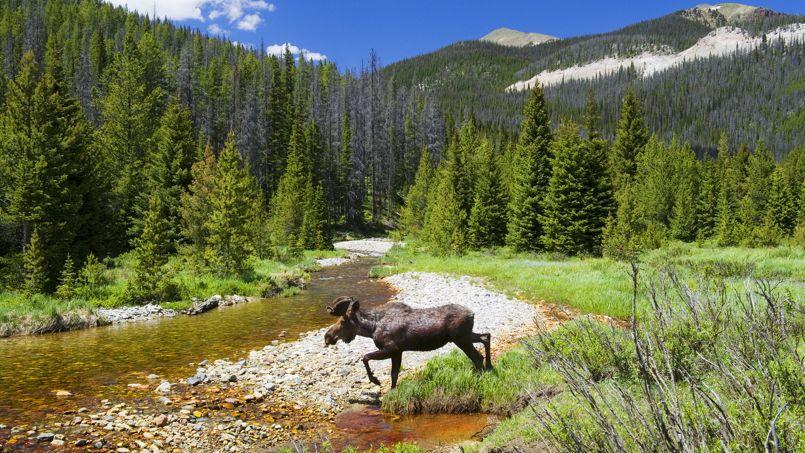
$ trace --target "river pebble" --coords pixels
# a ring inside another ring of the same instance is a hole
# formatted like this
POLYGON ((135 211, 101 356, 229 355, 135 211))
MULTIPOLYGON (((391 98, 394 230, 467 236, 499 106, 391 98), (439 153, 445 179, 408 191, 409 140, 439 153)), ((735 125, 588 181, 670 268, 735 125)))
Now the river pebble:
POLYGON ((141 306, 132 306, 108 309, 104 308, 97 309, 97 314, 102 318, 113 324, 117 324, 154 319, 162 317, 171 317, 176 316, 177 312, 171 309, 166 309, 156 304, 149 304, 141 306))

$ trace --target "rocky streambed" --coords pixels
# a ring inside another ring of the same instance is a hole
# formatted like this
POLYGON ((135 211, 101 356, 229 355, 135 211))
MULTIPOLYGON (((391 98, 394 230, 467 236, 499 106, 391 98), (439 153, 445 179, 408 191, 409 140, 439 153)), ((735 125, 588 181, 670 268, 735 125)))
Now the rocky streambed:
MULTIPOLYGON (((324 328, 303 334, 297 341, 267 345, 263 349, 251 352, 247 358, 235 362, 220 360, 199 366, 195 375, 185 381, 190 384, 234 382, 254 395, 274 393, 326 415, 337 413, 354 402, 377 402, 380 389, 368 381, 361 359, 363 355, 377 349, 370 338, 358 337, 348 345, 340 341, 335 347, 324 347, 324 328)), ((385 280, 399 291, 392 301, 405 303, 416 308, 432 307, 452 303, 460 304, 475 312, 475 332, 491 332, 493 347, 508 343, 533 331, 543 315, 535 306, 487 289, 469 277, 454 278, 430 273, 406 273, 389 277, 385 280)), ((432 357, 447 353, 457 347, 451 344, 437 350, 428 352, 406 352, 403 356, 403 375, 421 367, 432 357)), ((377 361, 370 364, 386 390, 390 384, 390 361, 377 361)))

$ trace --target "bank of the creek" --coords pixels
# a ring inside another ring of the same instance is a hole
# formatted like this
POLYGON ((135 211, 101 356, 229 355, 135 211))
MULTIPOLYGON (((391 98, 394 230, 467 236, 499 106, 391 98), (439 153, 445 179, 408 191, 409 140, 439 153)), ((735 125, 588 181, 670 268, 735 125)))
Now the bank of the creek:
MULTIPOLYGON (((368 383, 357 357, 373 348, 370 341, 356 342, 323 352, 320 329, 333 321, 324 308, 337 295, 358 295, 364 308, 383 303, 394 297, 417 307, 452 302, 464 303, 476 311, 476 325, 493 333, 493 341, 519 336, 540 310, 484 289, 467 279, 451 279, 428 274, 408 274, 383 281, 367 278, 374 258, 362 258, 315 272, 305 291, 291 297, 267 299, 223 308, 196 317, 182 316, 37 337, 19 337, 0 341, 0 449, 69 448, 184 450, 242 451, 297 442, 314 445, 327 441, 337 448, 350 444, 361 448, 411 439, 430 449, 469 439, 493 422, 484 415, 399 417, 385 416, 371 406, 378 403, 379 390, 368 383), (201 383, 186 380, 201 370, 206 371, 201 383), (504 315, 491 316, 493 308, 504 315), (354 406, 355 401, 370 405, 354 406)), ((414 370, 433 354, 405 357, 403 366, 414 370)), ((387 380, 385 364, 378 364, 381 379, 387 380)), ((355 245, 362 248, 383 247, 372 243, 355 245)))

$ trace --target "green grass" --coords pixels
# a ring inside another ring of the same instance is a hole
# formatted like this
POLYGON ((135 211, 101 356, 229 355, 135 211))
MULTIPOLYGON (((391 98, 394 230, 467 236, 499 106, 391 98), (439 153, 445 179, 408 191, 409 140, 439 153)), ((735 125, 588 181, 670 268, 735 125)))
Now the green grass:
POLYGON ((548 389, 558 382, 558 376, 546 368, 537 369, 525 350, 521 348, 515 348, 504 353, 495 361, 493 371, 477 372, 465 355, 456 350, 445 356, 434 358, 427 363, 426 367, 412 378, 404 380, 393 390, 384 396, 382 403, 382 410, 402 415, 425 413, 460 413, 483 412, 507 415, 523 407, 525 403, 525 396, 530 392, 548 389))
MULTIPOLYGON (((383 265, 373 269, 373 275, 380 276, 409 271, 438 272, 459 275, 469 275, 483 278, 495 289, 528 301, 545 301, 573 307, 585 313, 602 314, 624 319, 630 316, 631 285, 627 265, 607 258, 568 258, 543 254, 515 254, 503 249, 481 252, 473 252, 463 256, 442 257, 417 252, 414 247, 397 248, 384 258, 383 265)), ((662 249, 647 253, 642 258, 644 271, 651 272, 671 264, 692 276, 705 271, 722 273, 731 289, 744 290, 746 278, 753 277, 780 279, 782 290, 789 291, 796 298, 805 298, 805 249, 790 246, 764 249, 698 247, 690 244, 675 243, 662 249)))
MULTIPOLYGON (((66 301, 61 300, 51 295, 41 295, 29 296, 17 291, 0 291, 0 337, 23 333, 36 333, 57 330, 68 330, 92 325, 97 322, 92 313, 95 308, 101 307, 110 308, 125 305, 123 297, 128 280, 133 277, 134 260, 129 253, 106 261, 106 268, 101 279, 106 282, 87 296, 66 301)), ((306 251, 303 256, 290 262, 281 262, 263 259, 255 260, 253 272, 245 276, 226 277, 194 272, 177 257, 172 258, 169 266, 180 289, 180 297, 176 300, 155 301, 165 307, 179 310, 190 307, 192 298, 205 298, 215 294, 227 295, 258 296, 278 294, 284 295, 293 294, 293 282, 305 277, 305 273, 316 269, 315 259, 344 256, 344 251, 306 251)))

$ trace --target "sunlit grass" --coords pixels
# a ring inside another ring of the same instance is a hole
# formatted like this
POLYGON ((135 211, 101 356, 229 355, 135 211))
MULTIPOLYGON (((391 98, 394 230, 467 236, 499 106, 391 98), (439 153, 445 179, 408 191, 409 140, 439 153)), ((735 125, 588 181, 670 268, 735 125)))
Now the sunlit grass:
POLYGON ((512 410, 519 407, 524 396, 530 391, 535 391, 539 387, 551 386, 558 381, 558 377, 547 368, 537 369, 527 353, 520 347, 503 353, 495 362, 493 371, 477 372, 465 355, 458 351, 429 360, 424 369, 411 378, 403 380, 396 388, 384 396, 382 406, 384 411, 405 415, 421 413, 463 413, 480 412, 507 414, 512 410))
MULTIPOLYGON (((375 268, 372 275, 380 276, 409 271, 437 272, 482 277, 495 289, 531 302, 545 301, 569 306, 586 313, 602 314, 626 319, 631 313, 631 284, 627 264, 601 257, 569 258, 545 254, 515 254, 503 249, 472 253, 462 256, 441 257, 415 251, 415 247, 396 247, 383 259, 383 265, 375 268)), ((710 272, 723 277, 730 288, 740 291, 746 290, 745 283, 750 277, 780 280, 781 289, 801 299, 805 294, 805 249, 794 247, 781 247, 766 249, 728 248, 706 248, 680 243, 647 253, 641 259, 643 272, 652 272, 669 265, 675 266, 690 276, 710 272)), ((639 309, 646 310, 644 300, 639 309)))

